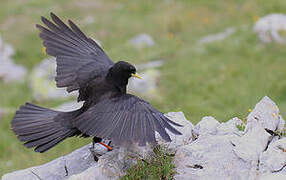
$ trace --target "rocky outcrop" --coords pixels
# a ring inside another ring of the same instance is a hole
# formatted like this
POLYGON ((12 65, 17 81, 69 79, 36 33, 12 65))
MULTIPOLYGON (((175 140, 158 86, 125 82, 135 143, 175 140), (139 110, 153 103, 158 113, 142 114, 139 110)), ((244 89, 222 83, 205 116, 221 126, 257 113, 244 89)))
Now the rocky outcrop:
MULTIPOLYGON (((156 137, 159 143, 167 148, 171 151, 176 153, 174 158, 177 174, 175 174, 174 179, 185 179, 189 180, 194 179, 238 179, 286 179, 286 138, 280 138, 276 132, 284 128, 284 121, 280 114, 277 106, 270 98, 264 97, 254 108, 245 121, 235 118, 223 123, 218 122, 214 117, 205 117, 195 126, 185 118, 183 113, 179 112, 171 112, 166 114, 170 119, 183 125, 179 130, 184 134, 181 136, 170 135, 173 141, 169 143, 164 142, 157 133, 156 137)), ((99 161, 95 162, 90 152, 91 145, 84 146, 68 155, 59 158, 46 164, 10 173, 3 176, 1 180, 24 179, 64 179, 73 180, 118 179, 123 176, 128 169, 137 163, 136 157, 145 158, 152 155, 152 147, 138 147, 134 146, 126 148, 116 148, 112 151, 108 152, 103 146, 96 144, 93 151, 99 156, 99 161)))
POLYGON ((286 174, 284 168, 286 165, 285 156, 286 158, 285 143, 285 139, 279 139, 273 132, 278 130, 282 130, 284 126, 284 119, 279 115, 279 110, 275 103, 267 97, 264 97, 255 107, 253 111, 248 116, 245 124, 237 118, 232 119, 224 123, 220 123, 212 117, 206 117, 194 127, 193 132, 197 139, 177 148, 175 159, 175 163, 178 174, 175 175, 175 179, 182 180, 186 179, 190 180, 205 179, 248 179, 273 178, 277 176, 283 176, 286 180, 286 174), (238 126, 245 126, 244 131, 239 131, 238 126))
POLYGON ((133 38, 129 41, 134 47, 139 48, 146 47, 150 47, 155 45, 155 43, 153 39, 150 35, 143 33, 144 34, 140 34, 133 38))

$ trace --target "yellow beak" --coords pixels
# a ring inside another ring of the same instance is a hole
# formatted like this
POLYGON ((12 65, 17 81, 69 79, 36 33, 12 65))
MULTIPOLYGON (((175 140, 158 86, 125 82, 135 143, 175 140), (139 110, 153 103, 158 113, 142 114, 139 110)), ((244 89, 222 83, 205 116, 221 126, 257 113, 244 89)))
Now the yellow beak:
POLYGON ((134 77, 141 79, 143 78, 138 74, 136 72, 134 75, 132 72, 131 76, 134 77))
POLYGON ((42 53, 45 54, 46 54, 46 47, 42 47, 42 53))

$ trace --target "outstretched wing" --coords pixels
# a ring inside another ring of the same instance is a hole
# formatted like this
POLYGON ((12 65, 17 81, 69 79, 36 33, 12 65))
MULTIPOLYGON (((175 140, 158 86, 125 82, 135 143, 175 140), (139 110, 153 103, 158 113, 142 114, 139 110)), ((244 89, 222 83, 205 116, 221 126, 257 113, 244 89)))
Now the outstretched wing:
POLYGON ((137 143, 143 147, 147 142, 151 144, 156 144, 155 135, 156 130, 165 141, 171 141, 170 137, 166 131, 166 129, 175 134, 179 135, 182 134, 171 125, 182 126, 165 117, 163 114, 154 108, 147 102, 135 96, 128 94, 126 94, 119 97, 104 100, 98 103, 74 120, 74 126, 80 130, 84 133, 91 136, 95 136, 104 138, 109 139, 114 143, 119 145, 131 143, 137 143))
POLYGON ((56 75, 56 81, 57 87, 67 87, 67 91, 70 92, 76 90, 85 85, 91 79, 101 76, 105 75, 109 68, 114 64, 99 45, 95 41, 88 37, 70 20, 68 21, 69 25, 68 26, 54 14, 51 13, 52 22, 42 16, 42 21, 47 27, 47 28, 37 24, 36 27, 41 31, 40 36, 46 49, 47 54, 56 57, 57 64, 56 75))

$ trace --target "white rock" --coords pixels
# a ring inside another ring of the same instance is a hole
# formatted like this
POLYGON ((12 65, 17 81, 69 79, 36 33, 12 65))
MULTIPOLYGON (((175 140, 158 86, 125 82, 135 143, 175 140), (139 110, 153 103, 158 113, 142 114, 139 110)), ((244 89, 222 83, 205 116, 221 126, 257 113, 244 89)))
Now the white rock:
MULTIPOLYGON (((195 126, 193 132, 198 138, 187 145, 179 146, 174 159, 176 170, 179 173, 175 175, 175 179, 204 179, 208 180, 225 179, 248 179, 255 180, 260 177, 264 177, 264 173, 272 173, 271 169, 280 168, 282 173, 286 174, 285 166, 286 158, 284 154, 279 154, 278 152, 280 147, 286 148, 286 140, 279 140, 271 144, 274 139, 265 129, 266 128, 273 130, 281 128, 284 123, 282 118, 279 114, 279 111, 274 102, 267 97, 264 97, 255 107, 253 111, 249 114, 245 132, 238 132, 235 128, 237 124, 242 123, 239 119, 235 118, 225 123, 220 124, 212 117, 205 117, 195 126), (267 148, 269 144, 269 149, 265 152, 264 152, 267 148), (259 117, 257 121, 256 116, 259 117)), ((280 149, 280 153, 284 151, 280 149)))
POLYGON ((141 75, 142 79, 132 78, 129 80, 128 87, 128 92, 149 98, 158 98, 159 94, 160 95, 157 89, 157 86, 160 75, 160 71, 155 69, 148 69, 140 73, 140 77, 141 75))
POLYGON ((0 36, 0 79, 3 79, 4 82, 7 83, 15 81, 21 82, 22 81, 25 79, 27 73, 27 69, 25 67, 18 65, 14 64, 12 57, 14 53, 14 50, 12 46, 4 43, 0 36))
POLYGON ((137 161, 135 157, 144 158, 149 157, 152 152, 152 148, 148 146, 143 148, 135 145, 134 145, 127 148, 115 148, 111 151, 107 153, 106 153, 99 157, 99 161, 93 166, 83 172, 82 173, 71 176, 68 180, 82 179, 88 179, 92 180, 94 179, 103 180, 107 179, 109 180, 118 179, 124 175, 125 175, 126 171, 130 168, 137 163, 137 161))
POLYGON ((192 130, 194 126, 193 125, 190 121, 186 119, 183 113, 184 112, 170 112, 164 115, 166 116, 166 117, 175 122, 176 122, 184 127, 179 127, 175 126, 176 129, 182 133, 182 135, 175 135, 171 133, 169 133, 170 137, 173 140, 170 142, 166 142, 160 138, 161 137, 157 134, 156 138, 158 142, 168 148, 169 151, 174 151, 180 146, 185 145, 191 143, 193 139, 193 135, 192 130))
POLYGON ((257 162, 258 162, 259 155, 266 149, 267 145, 268 142, 271 136, 264 129, 258 122, 257 125, 250 129, 241 137, 236 139, 233 139, 232 142, 235 145, 234 150, 237 156, 246 161, 257 162))
POLYGON ((264 43, 269 43, 273 42, 282 43, 286 43, 286 38, 281 36, 279 33, 281 31, 286 31, 286 15, 284 14, 270 14, 268 15, 263 17, 258 20, 254 26, 254 30, 258 35, 260 40, 264 43))
POLYGON ((269 174, 263 175, 258 179, 261 180, 285 180, 286 178, 286 174, 280 173, 273 173, 269 174))
POLYGON ((232 27, 229 28, 228 28, 223 32, 222 32, 215 34, 208 35, 202 38, 197 42, 200 44, 206 44, 211 43, 217 41, 221 41, 225 39, 231 35, 236 31, 236 29, 232 27))
POLYGON ((280 172, 286 165, 286 138, 282 139, 280 139, 270 145, 269 145, 268 149, 261 154, 260 160, 259 169, 261 173, 271 173, 280 172))
POLYGON ((153 61, 143 64, 136 65, 136 68, 142 78, 143 79, 131 78, 129 81, 128 86, 127 88, 130 93, 145 97, 151 99, 156 98, 160 98, 160 94, 158 91, 158 83, 160 76, 160 71, 156 69, 154 69, 163 65, 163 61, 161 60, 156 60, 158 61, 153 61))
POLYGON ((236 117, 226 122, 220 124, 217 128, 217 134, 220 135, 233 134, 242 135, 243 132, 238 130, 237 126, 242 124, 242 121, 238 118, 236 117))
POLYGON ((78 95, 77 94, 77 92, 67 93, 67 91, 63 88, 58 88, 56 87, 56 83, 54 79, 56 75, 56 63, 55 58, 48 58, 43 60, 40 64, 36 65, 32 71, 29 80, 29 84, 33 92, 33 94, 34 98, 38 100, 38 101, 50 99, 66 98, 70 97, 78 95))
MULTIPOLYGON (((257 121, 258 122, 265 128, 273 131, 278 130, 282 130, 284 127, 285 122, 281 115, 280 114, 279 109, 277 106, 269 97, 265 96, 257 105, 256 103, 255 109, 248 115, 247 120, 247 125, 245 129, 246 132, 247 130, 253 126, 256 126, 257 121)), ((270 144, 276 141, 279 138, 276 136, 274 137, 269 137, 272 139, 269 139, 270 144)))
MULTIPOLYGON (((75 173, 79 173, 96 163, 93 159, 93 158, 89 152, 90 145, 88 145, 76 150, 67 156, 63 156, 43 165, 32 167, 27 169, 21 170, 6 174, 2 177, 2 180, 14 180, 18 179, 25 180, 36 180, 43 179, 52 180, 63 179, 75 173)), ((95 151, 97 152, 97 145, 95 151)), ((98 151, 101 152, 101 150, 98 151)))
POLYGON ((178 148, 178 149, 174 159, 175 166, 177 167, 176 170, 178 174, 175 174, 174 179, 183 180, 195 180, 199 179, 206 180, 229 179, 245 179, 249 176, 248 171, 250 167, 249 163, 237 157, 233 152, 233 146, 229 140, 228 136, 221 136, 205 135, 203 136, 199 136, 199 138, 190 144, 178 148))
MULTIPOLYGON (((284 121, 281 117, 279 113, 279 110, 277 106, 269 97, 265 96, 255 107, 252 112, 248 115, 247 119, 247 123, 246 130, 253 127, 254 125, 255 127, 258 121, 263 127, 273 131, 279 126, 279 128, 283 128, 281 127, 284 126, 284 121)), ((282 129, 277 129, 280 130, 282 129)))
POLYGON ((195 136, 208 135, 208 134, 215 135, 217 133, 217 129, 220 124, 214 117, 210 116, 205 116, 207 117, 203 117, 201 121, 194 127, 193 133, 195 136))
POLYGON ((250 167, 249 171, 251 175, 251 178, 255 178, 256 176, 259 159, 261 154, 267 147, 273 138, 269 133, 265 131, 265 127, 271 130, 276 130, 279 124, 279 119, 271 115, 274 114, 279 114, 279 110, 275 104, 271 99, 266 96, 256 105, 252 112, 248 115, 247 120, 246 128, 245 129, 245 133, 242 137, 230 140, 235 146, 233 149, 235 153, 238 157, 251 164, 251 169, 250 167))
POLYGON ((155 42, 154 42, 152 37, 150 35, 146 34, 142 34, 138 35, 130 40, 129 42, 134 46, 137 48, 147 47, 154 46, 155 44, 155 42))
POLYGON ((164 63, 164 61, 162 60, 154 60, 156 61, 152 61, 142 64, 136 65, 136 69, 140 71, 141 70, 155 68, 161 67, 164 63))
POLYGON ((102 173, 102 168, 97 165, 93 166, 89 168, 81 173, 73 175, 66 180, 105 180, 107 179, 112 180, 112 178, 108 178, 105 174, 102 173))

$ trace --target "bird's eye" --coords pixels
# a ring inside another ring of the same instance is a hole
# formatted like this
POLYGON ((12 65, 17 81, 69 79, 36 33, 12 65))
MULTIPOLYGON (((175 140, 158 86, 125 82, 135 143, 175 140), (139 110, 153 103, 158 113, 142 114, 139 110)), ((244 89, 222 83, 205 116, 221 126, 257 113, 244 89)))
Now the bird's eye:
POLYGON ((134 72, 136 71, 134 67, 131 67, 130 66, 129 71, 134 72))

